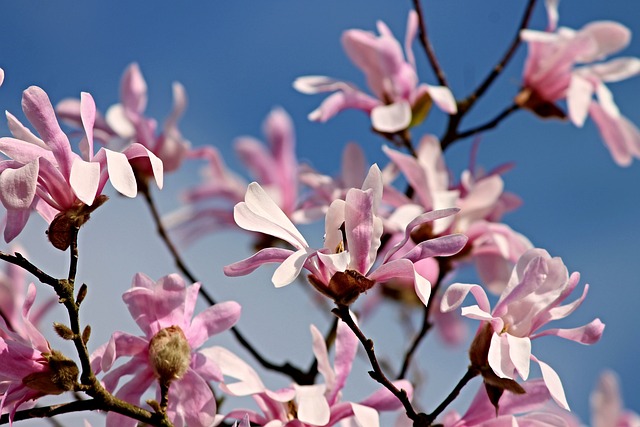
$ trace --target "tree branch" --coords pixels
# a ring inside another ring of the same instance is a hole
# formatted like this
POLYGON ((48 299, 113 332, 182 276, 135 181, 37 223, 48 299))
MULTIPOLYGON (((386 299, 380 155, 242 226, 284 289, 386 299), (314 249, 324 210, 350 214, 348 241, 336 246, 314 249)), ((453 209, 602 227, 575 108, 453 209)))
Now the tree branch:
POLYGON ((441 86, 449 87, 445 74, 438 61, 433 47, 428 37, 425 21, 421 5, 419 0, 413 0, 415 10, 418 16, 419 28, 419 39, 424 49, 428 59, 435 74, 437 79, 441 86))

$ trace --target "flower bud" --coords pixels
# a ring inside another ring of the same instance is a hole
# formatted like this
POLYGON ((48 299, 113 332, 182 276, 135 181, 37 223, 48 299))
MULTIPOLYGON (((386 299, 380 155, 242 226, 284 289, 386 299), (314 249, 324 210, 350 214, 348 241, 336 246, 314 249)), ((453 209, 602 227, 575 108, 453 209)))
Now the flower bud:
POLYGON ((29 388, 39 391, 44 395, 57 395, 69 390, 73 390, 77 380, 79 370, 76 364, 61 353, 55 350, 48 354, 43 354, 48 363, 48 369, 40 372, 35 372, 28 375, 22 379, 22 383, 29 388))
POLYGON ((154 335, 149 344, 149 360, 154 372, 161 382, 168 384, 173 380, 181 378, 186 372, 189 367, 191 358, 191 350, 183 331, 179 326, 174 325, 163 329, 154 335))

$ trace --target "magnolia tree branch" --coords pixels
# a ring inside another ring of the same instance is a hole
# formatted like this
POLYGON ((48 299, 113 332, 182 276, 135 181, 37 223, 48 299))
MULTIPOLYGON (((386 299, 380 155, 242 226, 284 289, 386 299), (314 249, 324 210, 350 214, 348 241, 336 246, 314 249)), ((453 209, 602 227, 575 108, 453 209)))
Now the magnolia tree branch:
MULTIPOLYGON (((229 329, 239 343, 244 348, 266 369, 282 373, 301 385, 306 385, 313 384, 317 371, 317 365, 312 365, 309 371, 305 372, 288 362, 279 365, 272 362, 263 357, 261 353, 252 345, 236 326, 229 329)), ((194 283, 199 281, 186 265, 175 245, 169 236, 162 222, 161 217, 151 193, 149 186, 143 180, 139 180, 139 190, 143 195, 145 201, 150 211, 159 235, 173 257, 177 267, 188 279, 194 283)), ((217 304, 215 300, 201 285, 199 292, 201 296, 206 300, 209 305, 217 304)))
POLYGON ((420 0, 413 0, 415 10, 418 16, 419 30, 419 39, 424 49, 428 59, 439 83, 443 86, 449 87, 445 74, 438 61, 433 47, 428 37, 428 34, 426 30, 426 25, 421 5, 420 0))
POLYGON ((464 132, 459 132, 458 129, 463 118, 471 109, 477 101, 489 88, 494 81, 502 72, 512 58, 521 43, 520 34, 522 30, 526 29, 531 18, 536 0, 528 0, 527 6, 515 35, 510 45, 503 56, 493 68, 487 76, 473 92, 465 99, 457 102, 458 112, 449 116, 449 120, 445 134, 441 139, 441 143, 443 151, 454 142, 484 130, 490 129, 494 127, 515 110, 510 107, 501 114, 495 119, 487 124, 464 132))
POLYGON ((462 390, 470 380, 480 374, 480 371, 476 368, 469 366, 465 374, 456 385, 449 395, 445 399, 432 413, 428 414, 427 418, 429 425, 434 422, 437 417, 445 410, 447 406, 453 402, 458 396, 462 390))
POLYGON ((416 423, 425 414, 418 414, 414 409, 405 390, 397 388, 384 374, 375 354, 373 341, 365 336, 352 317, 348 306, 343 305, 339 305, 331 311, 346 324, 347 324, 360 341, 366 352, 372 367, 374 371, 369 371, 369 375, 376 381, 381 384, 390 391, 393 395, 397 397, 402 404, 408 417, 416 423))
MULTIPOLYGON (((484 124, 467 130, 462 132, 457 133, 456 139, 463 139, 467 137, 472 136, 481 132, 495 128, 499 124, 507 117, 513 113, 521 108, 518 104, 513 103, 497 115, 496 117, 484 124)), ((454 140, 452 140, 442 144, 442 150, 446 149, 454 140)))

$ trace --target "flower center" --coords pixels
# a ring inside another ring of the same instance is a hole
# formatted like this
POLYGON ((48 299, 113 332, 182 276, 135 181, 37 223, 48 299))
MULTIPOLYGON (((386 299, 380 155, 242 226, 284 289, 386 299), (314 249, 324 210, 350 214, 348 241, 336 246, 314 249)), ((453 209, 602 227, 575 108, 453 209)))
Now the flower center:
POLYGON ((183 330, 178 326, 175 325, 162 329, 156 333, 150 341, 149 346, 149 360, 152 368, 157 377, 162 381, 168 383, 175 379, 180 379, 185 374, 189 367, 191 358, 191 349, 185 336, 183 330))

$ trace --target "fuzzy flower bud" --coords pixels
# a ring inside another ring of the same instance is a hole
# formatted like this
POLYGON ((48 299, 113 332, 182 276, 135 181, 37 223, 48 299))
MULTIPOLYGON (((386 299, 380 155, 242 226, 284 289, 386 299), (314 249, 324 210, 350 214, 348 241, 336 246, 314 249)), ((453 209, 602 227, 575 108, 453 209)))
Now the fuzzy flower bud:
POLYGON ((189 367, 191 358, 191 349, 183 331, 179 326, 175 325, 162 329, 154 335, 149 344, 149 360, 154 372, 161 382, 168 383, 175 379, 179 379, 185 374, 189 367))

